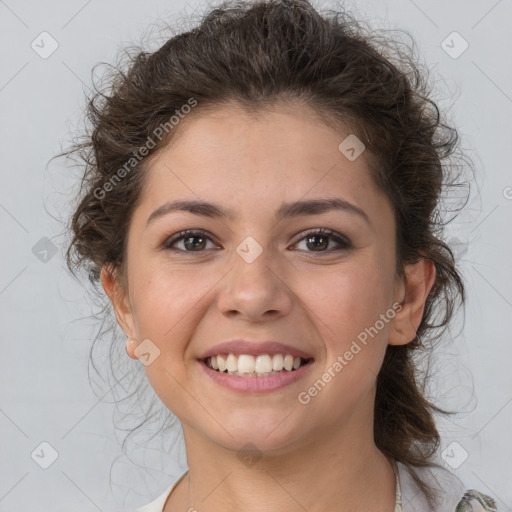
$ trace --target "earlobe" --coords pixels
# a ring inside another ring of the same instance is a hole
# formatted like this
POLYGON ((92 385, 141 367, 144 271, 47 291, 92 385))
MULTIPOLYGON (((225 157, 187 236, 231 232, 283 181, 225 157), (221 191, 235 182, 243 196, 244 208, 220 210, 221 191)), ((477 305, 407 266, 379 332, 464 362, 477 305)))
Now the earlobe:
POLYGON ((135 350, 139 344, 136 339, 135 339, 128 337, 126 343, 126 349, 127 355, 133 359, 138 359, 138 358, 135 354, 135 350))
POLYGON ((421 322, 427 298, 434 284, 436 275, 434 262, 429 259, 423 258, 413 264, 407 265, 405 269, 405 276, 402 281, 402 284, 398 287, 397 300, 401 305, 400 309, 396 314, 393 320, 390 331, 388 341, 389 345, 403 345, 409 343, 415 338, 417 330, 421 322))

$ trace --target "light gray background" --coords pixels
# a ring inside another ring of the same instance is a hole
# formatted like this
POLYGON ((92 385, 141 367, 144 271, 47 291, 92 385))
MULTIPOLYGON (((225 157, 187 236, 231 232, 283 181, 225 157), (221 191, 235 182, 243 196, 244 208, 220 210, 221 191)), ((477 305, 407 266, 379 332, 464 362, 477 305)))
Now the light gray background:
MULTIPOLYGON (((3 61, 0 69, 1 159, 0 223, 2 236, 2 264, 0 268, 1 346, 0 427, 1 431, 0 482, 0 511, 50 510, 54 511, 130 510, 157 497, 186 466, 183 450, 163 457, 151 446, 133 458, 147 470, 123 457, 112 423, 113 406, 99 402, 88 384, 87 363, 92 331, 91 322, 76 320, 90 313, 84 290, 64 271, 62 226, 47 213, 64 216, 68 194, 75 182, 63 161, 48 162, 69 139, 69 130, 77 129, 93 65, 101 61, 112 62, 119 47, 139 40, 156 20, 184 17, 205 4, 158 0, 132 1, 111 0, 35 1, 0 0, 0 28, 3 61), (48 31, 60 46, 48 59, 42 59, 30 46, 42 31, 48 31), (45 440, 58 452, 58 459, 47 469, 42 469, 30 455, 45 440), (31 250, 45 236, 60 250, 45 264, 31 250)), ((501 511, 512 510, 512 382, 511 361, 512 295, 511 244, 512 184, 511 161, 512 73, 510 64, 512 3, 506 0, 464 1, 389 0, 359 2, 355 8, 377 27, 406 29, 415 37, 420 54, 440 80, 440 104, 454 104, 451 112, 478 171, 478 188, 466 212, 452 228, 451 236, 457 238, 469 294, 464 333, 447 342, 438 357, 436 388, 443 406, 467 411, 453 420, 440 423, 448 461, 469 456, 454 472, 470 487, 495 496, 501 511), (469 43, 469 48, 455 60, 440 45, 455 30, 469 43)))

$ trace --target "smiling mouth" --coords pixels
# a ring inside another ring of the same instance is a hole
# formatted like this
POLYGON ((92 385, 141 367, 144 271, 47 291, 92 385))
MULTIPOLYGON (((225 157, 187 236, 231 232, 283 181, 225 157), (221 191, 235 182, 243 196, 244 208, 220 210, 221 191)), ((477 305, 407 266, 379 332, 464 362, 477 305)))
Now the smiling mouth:
POLYGON ((313 358, 307 359, 299 357, 294 357, 289 354, 264 354, 257 356, 246 354, 235 355, 231 353, 229 354, 220 354, 216 356, 208 357, 202 360, 208 368, 222 374, 248 378, 259 378, 285 374, 293 372, 313 361, 313 358))

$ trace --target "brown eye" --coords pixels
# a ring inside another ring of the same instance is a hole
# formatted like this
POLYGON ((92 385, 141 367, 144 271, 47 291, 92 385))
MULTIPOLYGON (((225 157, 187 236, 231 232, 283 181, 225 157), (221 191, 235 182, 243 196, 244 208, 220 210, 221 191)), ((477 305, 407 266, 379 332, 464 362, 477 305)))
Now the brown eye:
POLYGON ((299 242, 305 241, 306 252, 333 252, 333 250, 345 250, 352 247, 350 241, 330 230, 321 229, 314 231, 308 232, 299 242), (334 242, 334 248, 332 247, 334 242))
POLYGON ((323 235, 308 235, 306 243, 308 248, 314 250, 323 250, 328 248, 330 237, 323 235))
POLYGON ((204 231, 198 230, 188 230, 179 233, 167 240, 164 244, 165 249, 183 252, 203 252, 207 247, 207 242, 212 240, 210 237, 206 235, 204 231), (181 247, 177 247, 181 243, 181 247))

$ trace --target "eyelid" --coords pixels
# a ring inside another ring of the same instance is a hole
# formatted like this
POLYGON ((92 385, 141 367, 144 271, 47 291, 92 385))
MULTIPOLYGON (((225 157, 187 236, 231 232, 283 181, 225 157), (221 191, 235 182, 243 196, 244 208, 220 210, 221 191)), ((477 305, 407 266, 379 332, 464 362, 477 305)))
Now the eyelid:
MULTIPOLYGON (((325 254, 339 250, 348 249, 353 248, 353 244, 351 240, 347 237, 335 231, 328 228, 313 228, 306 230, 297 235, 297 241, 292 245, 296 245, 309 235, 325 236, 329 238, 339 245, 339 249, 333 249, 325 251, 318 251, 318 254, 325 254)), ((309 251, 308 252, 314 253, 317 251, 309 251)))
POLYGON ((175 252, 184 253, 200 253, 206 251, 186 251, 172 247, 172 244, 188 237, 199 236, 203 236, 218 245, 219 245, 216 237, 207 231, 203 229, 186 229, 172 235, 164 240, 161 248, 168 250, 175 250, 175 252))
POLYGON ((311 228, 302 232, 297 235, 297 240, 300 241, 305 237, 309 235, 321 235, 328 236, 334 239, 338 239, 346 244, 350 244, 351 242, 347 237, 336 231, 332 230, 328 228, 311 228))
MULTIPOLYGON (((328 228, 311 228, 300 233, 296 237, 296 241, 291 245, 296 245, 309 235, 326 236, 335 242, 340 247, 324 251, 305 251, 310 253, 326 254, 340 250, 345 250, 353 248, 351 240, 345 236, 335 231, 328 228)), ((209 250, 195 251, 187 251, 172 247, 172 244, 188 237, 199 236, 203 236, 218 245, 220 245, 215 236, 203 229, 191 229, 183 230, 165 239, 162 245, 162 249, 184 254, 204 253, 209 250)))

